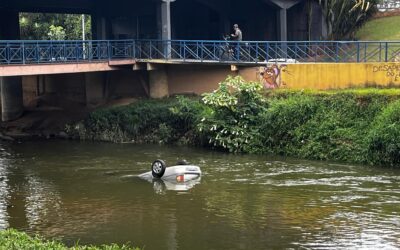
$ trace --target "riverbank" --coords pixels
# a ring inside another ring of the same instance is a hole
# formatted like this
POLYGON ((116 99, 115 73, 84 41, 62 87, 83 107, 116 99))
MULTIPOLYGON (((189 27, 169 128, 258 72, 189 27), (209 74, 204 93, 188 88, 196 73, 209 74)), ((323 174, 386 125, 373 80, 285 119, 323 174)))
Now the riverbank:
POLYGON ((82 139, 123 143, 150 143, 196 145, 239 153, 273 154, 317 160, 325 160, 388 166, 400 166, 400 96, 400 89, 364 89, 325 91, 302 91, 280 90, 271 92, 263 90, 259 83, 248 83, 238 78, 230 78, 220 85, 220 89, 201 98, 191 98, 181 97, 158 100, 146 100, 128 106, 102 109, 95 111, 83 121, 67 127, 68 136, 82 139))
POLYGON ((56 138, 63 139, 72 139, 64 131, 67 124, 73 124, 85 119, 92 112, 97 109, 102 108, 124 106, 137 101, 138 100, 135 98, 112 99, 95 107, 87 107, 86 105, 70 101, 55 101, 56 97, 52 96, 43 96, 29 104, 24 113, 19 119, 6 122, 0 122, 0 140, 7 141, 33 140, 52 139, 56 138))
POLYGON ((7 230, 0 231, 0 249, 17 250, 27 250, 32 249, 41 250, 41 249, 45 250, 49 249, 56 250, 66 250, 70 249, 79 250, 100 250, 104 249, 111 250, 139 250, 139 248, 133 248, 125 245, 119 246, 114 244, 110 245, 105 245, 97 247, 95 246, 80 246, 77 244, 70 248, 61 243, 57 241, 47 241, 37 236, 31 237, 25 233, 11 229, 7 230))

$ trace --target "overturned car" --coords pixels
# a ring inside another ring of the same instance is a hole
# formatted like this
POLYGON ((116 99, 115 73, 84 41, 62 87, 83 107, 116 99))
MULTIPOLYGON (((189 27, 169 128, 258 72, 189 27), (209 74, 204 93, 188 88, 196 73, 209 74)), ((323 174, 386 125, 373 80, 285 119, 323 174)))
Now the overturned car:
POLYGON ((162 160, 155 160, 151 166, 151 171, 139 175, 139 178, 146 180, 160 187, 160 186, 165 187, 166 190, 184 191, 188 190, 200 182, 201 177, 202 173, 201 172, 200 167, 190 164, 184 160, 180 161, 174 166, 167 167, 166 163, 162 160))

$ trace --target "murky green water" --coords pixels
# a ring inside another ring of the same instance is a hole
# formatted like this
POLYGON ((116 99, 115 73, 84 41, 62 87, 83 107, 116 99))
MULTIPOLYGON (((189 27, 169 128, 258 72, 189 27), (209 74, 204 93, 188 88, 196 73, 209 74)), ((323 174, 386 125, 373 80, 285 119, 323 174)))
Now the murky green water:
POLYGON ((1 145, 0 158, 0 228, 14 228, 31 233, 38 233, 48 238, 58 238, 70 245, 78 240, 83 244, 122 243, 128 242, 146 249, 232 249, 333 248, 400 248, 400 171, 395 170, 293 160, 286 160, 262 156, 238 156, 203 150, 173 147, 102 144, 52 141, 1 145), (151 162, 157 158, 165 159, 169 163, 174 163, 179 159, 184 158, 201 167, 204 174, 200 184, 185 192, 157 189, 156 185, 140 179, 135 176, 149 170, 151 162))

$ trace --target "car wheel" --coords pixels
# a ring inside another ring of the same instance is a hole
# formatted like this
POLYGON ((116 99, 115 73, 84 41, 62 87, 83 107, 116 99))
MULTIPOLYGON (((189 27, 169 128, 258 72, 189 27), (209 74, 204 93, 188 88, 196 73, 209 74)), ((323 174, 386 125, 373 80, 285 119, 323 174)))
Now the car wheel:
POLYGON ((152 176, 156 178, 160 178, 164 175, 166 167, 166 165, 164 161, 162 160, 158 160, 154 161, 151 167, 152 175, 152 176))

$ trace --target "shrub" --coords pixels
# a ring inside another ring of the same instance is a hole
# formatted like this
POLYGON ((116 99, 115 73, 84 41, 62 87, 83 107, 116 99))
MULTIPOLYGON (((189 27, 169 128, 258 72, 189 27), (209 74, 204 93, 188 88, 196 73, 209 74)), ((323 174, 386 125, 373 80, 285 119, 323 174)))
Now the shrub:
POLYGON ((400 165, 400 101, 395 101, 389 105, 383 110, 381 114, 377 116, 371 128, 367 138, 367 148, 366 157, 369 162, 374 164, 396 166, 400 165))
POLYGON ((139 142, 162 143, 172 143, 179 140, 189 142, 193 139, 184 140, 180 140, 182 136, 186 136, 188 132, 194 129, 204 106, 196 99, 191 99, 183 97, 179 97, 175 99, 151 100, 145 100, 128 106, 100 109, 90 114, 88 118, 77 124, 67 126, 66 130, 71 136, 79 138, 83 140, 94 140, 116 142, 139 142))
POLYGON ((260 116, 266 109, 265 98, 261 95, 262 85, 256 82, 246 82, 240 77, 228 77, 225 81, 221 82, 218 89, 212 93, 205 94, 202 100, 210 109, 208 113, 204 113, 204 116, 200 122, 198 127, 200 131, 206 134, 211 145, 229 150, 231 152, 256 152, 261 151, 261 139, 259 131, 260 123, 260 116))
POLYGON ((317 109, 317 103, 314 97, 300 95, 282 99, 274 98, 269 101, 269 108, 262 118, 261 132, 263 139, 264 151, 269 153, 284 154, 289 155, 294 153, 292 148, 291 152, 286 151, 291 147, 287 145, 292 144, 294 148, 299 145, 303 139, 301 136, 296 134, 296 130, 314 116, 317 109))

